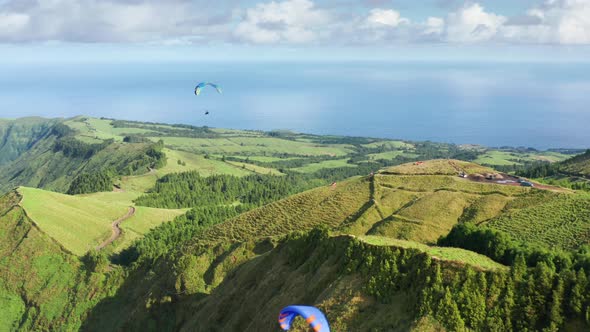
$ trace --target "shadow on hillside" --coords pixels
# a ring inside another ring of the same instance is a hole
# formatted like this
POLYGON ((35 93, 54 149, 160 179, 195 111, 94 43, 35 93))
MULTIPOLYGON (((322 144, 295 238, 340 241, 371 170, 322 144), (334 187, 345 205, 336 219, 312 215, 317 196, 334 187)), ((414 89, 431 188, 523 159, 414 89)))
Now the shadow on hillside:
POLYGON ((209 295, 202 293, 187 295, 177 294, 174 288, 173 276, 170 276, 170 269, 165 266, 160 268, 158 272, 142 267, 130 272, 113 296, 104 298, 90 311, 80 330, 87 331, 177 331, 182 322, 178 322, 178 316, 177 312, 179 302, 197 303, 209 295))

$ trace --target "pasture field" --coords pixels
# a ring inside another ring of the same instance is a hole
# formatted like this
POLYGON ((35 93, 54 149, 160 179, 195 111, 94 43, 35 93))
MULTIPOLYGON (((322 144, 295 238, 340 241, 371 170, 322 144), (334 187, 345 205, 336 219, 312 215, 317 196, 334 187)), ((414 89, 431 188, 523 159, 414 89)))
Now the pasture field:
POLYGON ((32 188, 21 187, 17 190, 23 197, 21 204, 29 216, 41 230, 53 238, 68 250, 77 255, 82 255, 97 246, 111 234, 111 223, 128 212, 128 207, 121 205, 114 205, 88 197, 80 197, 61 194, 32 188))
POLYGON ((225 162, 239 170, 243 171, 247 171, 258 174, 267 175, 284 175, 284 174, 277 170, 272 168, 269 168, 251 164, 245 162, 227 161, 225 162))
MULTIPOLYGON (((99 244, 110 236, 112 222, 126 214, 129 207, 133 205, 132 200, 137 197, 139 193, 123 192, 96 193, 76 196, 66 195, 32 188, 22 187, 17 190, 23 196, 22 205, 28 215, 38 226, 41 230, 53 238, 69 251, 77 255, 82 255, 99 244)), ((136 239, 162 223, 173 220, 177 216, 186 213, 186 209, 173 210, 142 207, 136 207, 135 215, 121 224, 123 236, 115 242, 115 250, 119 251, 127 247, 136 239)))
POLYGON ((401 150, 397 150, 395 151, 391 151, 373 154, 368 155, 370 160, 381 160, 379 159, 391 160, 401 156, 403 157, 410 158, 414 158, 418 157, 418 155, 413 153, 406 152, 401 150))
MULTIPOLYGON (((284 157, 263 156, 251 156, 245 157, 235 156, 235 158, 239 158, 245 161, 247 157, 249 160, 261 162, 265 163, 269 163, 279 161, 285 161, 289 160, 298 159, 299 158, 293 157, 288 157, 284 158, 284 157)), ((221 158, 221 155, 217 157, 221 158)))
POLYGON ((357 165, 348 163, 346 159, 340 159, 336 160, 328 160, 317 163, 311 163, 304 166, 303 167, 293 168, 291 170, 304 173, 312 173, 324 169, 344 167, 357 167, 357 165))
POLYGON ((568 158, 568 155, 557 152, 548 151, 529 153, 501 150, 489 150, 474 160, 475 163, 496 166, 522 165, 525 162, 543 161, 552 162, 557 162, 562 161, 568 158))
POLYGON ((409 149, 411 150, 415 148, 413 144, 407 142, 401 141, 397 141, 393 140, 395 141, 379 141, 367 144, 363 144, 363 147, 370 148, 379 148, 383 147, 389 149, 409 149))
POLYGON ((172 149, 192 152, 196 153, 229 155, 234 154, 284 154, 304 156, 317 156, 326 155, 343 156, 353 151, 352 148, 344 145, 324 145, 265 137, 243 137, 221 138, 197 138, 175 137, 150 137, 154 141, 162 139, 167 147, 172 149))
POLYGON ((369 244, 381 246, 386 246, 399 247, 409 249, 416 249, 429 254, 434 258, 437 258, 444 261, 448 261, 471 265, 477 267, 487 270, 500 270, 504 271, 508 270, 508 267, 498 263, 485 256, 464 249, 443 247, 430 246, 412 241, 408 241, 378 236, 360 236, 358 239, 369 244))
POLYGON ((430 160, 417 163, 413 162, 387 168, 382 173, 396 174, 419 175, 456 175, 462 171, 468 174, 481 173, 496 173, 493 169, 472 163, 458 160, 438 159, 434 160, 430 160))
POLYGON ((522 165, 522 163, 518 161, 518 155, 514 153, 505 151, 488 151, 481 155, 473 161, 476 163, 496 166, 517 165, 522 165))
POLYGON ((222 161, 212 159, 208 159, 203 156, 188 152, 167 149, 163 149, 168 159, 166 166, 155 171, 158 176, 160 177, 170 173, 178 173, 196 170, 203 176, 208 176, 216 174, 225 174, 237 176, 245 176, 251 174, 249 171, 237 168, 222 161), (179 165, 178 162, 179 160, 187 165, 179 165))

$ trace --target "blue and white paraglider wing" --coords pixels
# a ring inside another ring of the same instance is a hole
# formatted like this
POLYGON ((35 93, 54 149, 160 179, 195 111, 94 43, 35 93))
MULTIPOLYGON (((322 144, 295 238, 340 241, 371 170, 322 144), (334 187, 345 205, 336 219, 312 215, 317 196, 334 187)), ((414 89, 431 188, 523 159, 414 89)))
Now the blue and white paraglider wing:
POLYGON ((222 94, 222 91, 219 85, 212 83, 204 82, 200 82, 195 88, 195 95, 199 96, 204 88, 207 86, 210 86, 216 89, 216 91, 220 94, 222 94))
POLYGON ((330 332, 329 325, 327 319, 323 313, 318 309, 314 307, 308 306, 300 306, 296 305, 292 306, 289 306, 280 311, 278 322, 283 330, 288 331, 291 327, 293 321, 298 315, 305 319, 308 324, 312 327, 315 332, 330 332))

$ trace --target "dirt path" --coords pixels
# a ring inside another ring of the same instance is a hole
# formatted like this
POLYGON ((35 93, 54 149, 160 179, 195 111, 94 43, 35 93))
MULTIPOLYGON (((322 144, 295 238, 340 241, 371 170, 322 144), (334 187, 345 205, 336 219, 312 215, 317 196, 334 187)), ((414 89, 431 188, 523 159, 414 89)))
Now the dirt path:
POLYGON ((124 221, 134 216, 136 210, 135 207, 129 207, 127 214, 116 220, 112 223, 112 234, 110 238, 106 240, 95 249, 100 250, 107 246, 117 239, 121 234, 120 224, 124 221))

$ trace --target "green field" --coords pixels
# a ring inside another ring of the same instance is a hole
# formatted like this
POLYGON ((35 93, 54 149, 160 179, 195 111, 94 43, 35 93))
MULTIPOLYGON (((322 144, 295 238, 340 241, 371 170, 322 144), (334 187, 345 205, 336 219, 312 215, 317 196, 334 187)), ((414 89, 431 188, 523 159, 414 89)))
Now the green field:
POLYGON ((229 155, 238 153, 257 154, 287 154, 303 156, 314 156, 327 155, 342 156, 347 154, 352 151, 351 147, 340 145, 320 145, 311 143, 286 140, 276 138, 260 137, 249 137, 211 138, 159 137, 153 137, 152 140, 156 141, 160 139, 164 140, 165 144, 168 148, 206 154, 224 154, 229 155))
POLYGON ((475 163, 496 166, 521 165, 525 162, 541 161, 554 162, 562 161, 568 158, 569 156, 561 153, 548 151, 533 153, 525 153, 512 151, 494 150, 489 150, 474 160, 475 163))
POLYGON ((251 164, 244 162, 226 161, 226 163, 242 171, 247 171, 258 174, 267 175, 282 175, 284 174, 275 169, 260 166, 251 164))
POLYGON ((166 174, 184 172, 196 170, 203 176, 207 176, 217 174, 226 174, 238 176, 245 176, 251 174, 250 172, 234 167, 233 166, 218 160, 210 159, 206 159, 203 155, 199 155, 187 152, 167 149, 163 150, 167 154, 168 161, 166 166, 160 169, 156 170, 156 174, 160 177, 166 174), (179 165, 178 160, 186 163, 186 165, 179 165))
POLYGON ((21 187, 18 192, 23 196, 22 205, 29 216, 42 231, 46 233, 74 254, 81 255, 94 248, 111 235, 111 223, 127 213, 128 208, 122 205, 114 205, 90 198, 65 195, 33 188, 21 187))
POLYGON ((411 150, 415 148, 413 144, 407 142, 401 141, 379 141, 371 143, 362 145, 368 148, 379 148, 383 147, 387 149, 409 149, 411 150))
POLYGON ((284 158, 279 157, 261 156, 248 156, 247 158, 250 160, 262 162, 267 163, 279 161, 284 161, 288 160, 297 159, 296 157, 292 157, 284 158))
POLYGON ((354 164, 349 164, 346 159, 339 159, 337 160, 330 160, 324 161, 317 163, 311 163, 301 167, 291 169, 291 170, 304 173, 312 173, 324 169, 344 167, 354 167, 358 166, 354 164))
POLYGON ((409 153, 404 151, 398 150, 394 151, 391 151, 373 154, 369 154, 370 160, 378 160, 382 159, 389 160, 395 159, 397 157, 401 156, 409 158, 414 158, 418 157, 418 155, 413 153, 409 153))
MULTIPOLYGON (((81 255, 94 248, 111 235, 111 223, 127 213, 129 206, 133 205, 131 199, 137 198, 137 193, 128 192, 118 193, 99 193, 77 196, 65 195, 33 188, 21 187, 18 192, 23 196, 22 206, 29 216, 41 230, 53 238, 69 251, 77 255, 81 255)), ((124 249, 134 240, 146 233, 163 222, 170 221, 179 215, 184 214, 187 210, 173 210, 136 207, 136 215, 120 224, 123 231, 122 239, 115 244, 116 250, 124 249)))
MULTIPOLYGON (((116 128, 111 125, 112 120, 102 119, 87 117, 77 117, 64 123, 78 132, 77 137, 82 140, 91 143, 96 140, 113 139, 117 141, 122 141, 123 137, 130 134, 141 134, 156 133, 157 131, 140 128, 116 128)), ((174 128, 170 126, 153 125, 154 129, 161 128, 174 128)))

